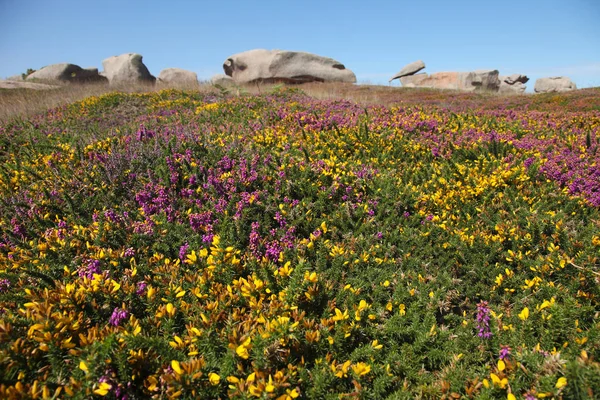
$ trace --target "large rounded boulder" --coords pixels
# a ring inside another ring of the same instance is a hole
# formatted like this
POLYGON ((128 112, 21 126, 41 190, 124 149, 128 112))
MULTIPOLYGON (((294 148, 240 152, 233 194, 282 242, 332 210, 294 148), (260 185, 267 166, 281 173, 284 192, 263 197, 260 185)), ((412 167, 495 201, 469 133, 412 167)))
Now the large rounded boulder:
POLYGON ((572 82, 570 78, 566 77, 549 77, 547 78, 541 78, 536 80, 534 87, 534 91, 537 93, 544 93, 563 92, 570 91, 578 89, 577 88, 574 82, 572 82))
POLYGON ((59 63, 46 66, 32 73, 26 77, 27 81, 65 82, 76 82, 78 83, 106 81, 106 79, 99 75, 97 68, 90 68, 84 69, 77 65, 68 63, 59 63))
POLYGON ((198 78, 196 73, 194 72, 178 68, 167 68, 162 70, 159 74, 158 79, 159 82, 165 84, 181 86, 198 85, 198 78))
POLYGON ((117 56, 113 56, 106 59, 102 62, 104 70, 102 75, 106 77, 111 85, 118 84, 147 83, 154 83, 156 79, 149 71, 142 61, 143 57, 139 54, 133 53, 127 53, 117 56))
POLYGON ((300 83, 309 82, 336 82, 355 83, 357 78, 351 70, 346 69, 344 65, 334 59, 317 55, 311 53, 279 50, 255 49, 230 56, 223 64, 224 73, 233 78, 237 83, 270 82, 300 83))
POLYGON ((478 70, 459 74, 459 90, 470 91, 498 91, 500 85, 499 74, 499 70, 478 70))
POLYGON ((499 92, 506 94, 521 94, 525 92, 526 88, 525 84, 530 80, 527 76, 520 74, 513 74, 508 76, 499 76, 500 82, 499 92))

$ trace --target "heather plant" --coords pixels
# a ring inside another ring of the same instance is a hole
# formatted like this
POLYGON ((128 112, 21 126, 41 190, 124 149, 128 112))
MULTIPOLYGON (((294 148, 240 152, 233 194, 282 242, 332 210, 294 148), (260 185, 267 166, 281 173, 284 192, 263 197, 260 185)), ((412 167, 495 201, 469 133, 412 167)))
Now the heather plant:
POLYGON ((428 104, 364 107, 348 100, 316 100, 298 91, 277 87, 269 95, 247 96, 167 90, 154 93, 111 93, 73 103, 27 119, 14 119, 0 125, 0 390, 3 398, 299 398, 593 398, 600 394, 600 327, 598 323, 600 225, 599 112, 558 110, 554 104, 495 109, 470 109, 470 100, 451 109, 428 104))

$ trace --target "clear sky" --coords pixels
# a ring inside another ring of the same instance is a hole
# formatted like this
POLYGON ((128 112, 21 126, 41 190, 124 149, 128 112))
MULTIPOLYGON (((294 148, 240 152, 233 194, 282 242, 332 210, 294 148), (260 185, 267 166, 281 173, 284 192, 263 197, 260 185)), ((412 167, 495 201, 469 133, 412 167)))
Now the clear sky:
POLYGON ((63 62, 102 69, 102 60, 110 56, 131 52, 140 53, 151 72, 157 76, 162 68, 175 67, 196 71, 201 81, 222 72, 222 62, 232 54, 256 48, 306 51, 334 58, 356 73, 359 83, 387 84, 389 78, 409 62, 422 59, 427 66, 424 72, 465 71, 480 69, 498 69, 501 74, 523 73, 530 76, 529 91, 537 77, 567 75, 580 87, 600 86, 600 0, 368 0, 364 1, 346 0, 223 0, 173 1, 133 0, 0 0, 0 78, 22 73, 28 68, 38 69, 45 65, 63 62))

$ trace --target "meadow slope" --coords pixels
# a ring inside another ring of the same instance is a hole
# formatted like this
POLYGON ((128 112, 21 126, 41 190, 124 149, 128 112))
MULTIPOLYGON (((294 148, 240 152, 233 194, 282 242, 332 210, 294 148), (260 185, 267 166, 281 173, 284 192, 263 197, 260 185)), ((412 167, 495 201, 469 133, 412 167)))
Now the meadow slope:
POLYGON ((387 88, 372 96, 354 88, 354 101, 329 98, 341 93, 306 87, 312 98, 295 89, 273 88, 266 94, 240 96, 171 90, 149 93, 108 93, 0 124, 0 398, 153 398, 428 398, 443 399, 598 398, 600 386, 600 91, 594 89, 559 95, 506 97, 404 90, 405 96, 387 96, 387 88))

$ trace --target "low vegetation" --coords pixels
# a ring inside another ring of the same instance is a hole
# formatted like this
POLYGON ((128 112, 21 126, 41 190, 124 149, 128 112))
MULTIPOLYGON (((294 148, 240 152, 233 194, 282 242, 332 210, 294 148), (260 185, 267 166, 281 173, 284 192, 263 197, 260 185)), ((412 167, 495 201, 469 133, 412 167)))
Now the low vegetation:
POLYGON ((0 398, 151 398, 345 398, 597 398, 600 394, 600 210, 600 91, 593 89, 560 95, 506 97, 426 91, 400 91, 332 86, 307 86, 308 96, 296 89, 256 87, 261 94, 167 90, 147 93, 105 93, 31 116, 9 117, 0 129, 0 398), (336 99, 341 94, 357 101, 336 99))

